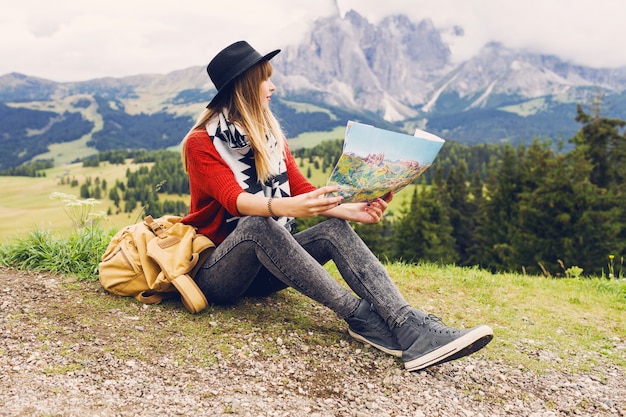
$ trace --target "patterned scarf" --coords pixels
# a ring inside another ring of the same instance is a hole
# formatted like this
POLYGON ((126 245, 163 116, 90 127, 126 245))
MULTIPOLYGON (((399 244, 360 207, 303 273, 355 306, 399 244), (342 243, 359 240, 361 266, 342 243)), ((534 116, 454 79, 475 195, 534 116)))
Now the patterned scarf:
MULTIPOLYGON (((272 175, 263 185, 258 179, 254 158, 254 152, 245 134, 237 124, 229 122, 227 112, 224 110, 206 123, 206 131, 212 139, 215 148, 234 174, 237 181, 244 190, 252 194, 275 198, 291 196, 286 166, 282 153, 282 149, 278 149, 278 142, 271 134, 267 139, 271 155, 271 169, 272 175)), ((289 217, 280 217, 274 219, 291 231, 294 219, 289 217)), ((237 221, 239 218, 233 217, 227 221, 237 221)))

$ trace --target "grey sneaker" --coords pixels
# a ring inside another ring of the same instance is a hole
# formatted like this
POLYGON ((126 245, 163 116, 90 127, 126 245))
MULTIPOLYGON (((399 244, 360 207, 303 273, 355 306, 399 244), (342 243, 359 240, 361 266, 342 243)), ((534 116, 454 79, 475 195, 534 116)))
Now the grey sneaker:
POLYGON ((444 325, 439 317, 431 314, 427 315, 414 309, 414 314, 408 319, 406 325, 417 327, 418 335, 409 348, 403 351, 402 356, 406 370, 413 371, 423 369, 469 355, 483 348, 493 339, 493 330, 488 326, 482 325, 467 329, 459 330, 444 325))
POLYGON ((395 337, 385 322, 368 301, 361 299, 360 303, 353 315, 345 319, 349 326, 348 331, 352 337, 362 342, 369 344, 378 349, 384 352, 397 357, 401 357, 403 353, 401 348, 395 337))

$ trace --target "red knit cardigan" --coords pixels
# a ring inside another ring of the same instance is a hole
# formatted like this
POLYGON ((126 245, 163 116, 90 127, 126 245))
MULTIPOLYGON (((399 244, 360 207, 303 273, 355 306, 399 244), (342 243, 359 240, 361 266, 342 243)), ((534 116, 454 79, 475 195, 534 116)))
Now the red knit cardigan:
MULTIPOLYGON (((199 128, 191 133, 186 142, 187 167, 189 176, 191 197, 189 214, 182 219, 183 223, 191 225, 197 228, 199 233, 204 234, 216 244, 221 243, 231 231, 226 222, 230 215, 239 216, 236 204, 237 198, 241 193, 246 192, 239 184, 227 163, 221 158, 212 141, 205 129, 199 128)), ((291 193, 294 196, 312 191, 316 189, 301 173, 286 144, 286 165, 291 193)))

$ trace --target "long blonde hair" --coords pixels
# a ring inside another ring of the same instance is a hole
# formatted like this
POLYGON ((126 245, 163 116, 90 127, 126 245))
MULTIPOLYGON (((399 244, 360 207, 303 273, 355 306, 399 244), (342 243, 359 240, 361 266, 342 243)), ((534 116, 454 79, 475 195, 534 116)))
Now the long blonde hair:
POLYGON ((269 61, 265 60, 247 70, 234 81, 229 91, 225 91, 211 107, 205 109, 181 142, 183 167, 187 170, 186 142, 192 131, 198 128, 204 128, 208 121, 225 109, 231 122, 236 122, 244 131, 254 152, 255 162, 258 180, 262 183, 271 178, 274 171, 272 164, 273 159, 268 144, 268 138, 271 134, 277 140, 277 152, 284 152, 286 139, 279 123, 269 108, 263 105, 264 97, 260 97, 260 84, 271 77, 273 69, 269 61))

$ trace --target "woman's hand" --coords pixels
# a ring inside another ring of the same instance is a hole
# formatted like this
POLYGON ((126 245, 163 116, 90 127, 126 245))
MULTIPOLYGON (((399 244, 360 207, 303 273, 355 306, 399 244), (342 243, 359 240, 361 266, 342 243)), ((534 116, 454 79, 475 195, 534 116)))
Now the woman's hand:
POLYGON ((382 218, 385 212, 388 207, 388 203, 393 199, 393 193, 389 193, 371 202, 353 203, 346 203, 321 214, 328 216, 341 218, 346 220, 358 222, 366 224, 373 224, 379 222, 382 218))
POLYGON ((391 193, 367 203, 352 203, 342 204, 343 197, 324 197, 325 194, 338 191, 341 187, 335 186, 325 186, 310 192, 293 197, 281 198, 273 198, 270 204, 267 197, 259 196, 241 192, 237 199, 237 207, 240 215, 269 216, 269 207, 275 216, 284 217, 306 218, 321 215, 340 218, 347 220, 369 224, 379 222, 393 197, 391 193))
POLYGON ((252 194, 244 192, 237 197, 237 210, 240 215, 263 216, 270 216, 270 208, 273 215, 279 217, 290 217, 303 218, 316 216, 337 208, 343 199, 343 197, 324 197, 325 194, 338 191, 340 187, 334 186, 325 186, 305 194, 292 197, 282 198, 272 198, 271 203, 267 197, 252 194))
POLYGON ((301 218, 312 217, 323 214, 329 210, 336 208, 341 204, 343 197, 324 197, 325 194, 338 191, 340 187, 334 186, 325 186, 310 192, 293 197, 274 200, 279 205, 286 210, 286 215, 292 217, 301 218))

